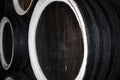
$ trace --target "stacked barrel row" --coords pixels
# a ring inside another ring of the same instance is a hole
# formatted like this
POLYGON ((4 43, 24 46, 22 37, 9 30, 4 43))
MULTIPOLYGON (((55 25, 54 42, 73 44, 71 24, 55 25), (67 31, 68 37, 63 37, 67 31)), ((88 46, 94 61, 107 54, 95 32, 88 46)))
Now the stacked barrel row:
POLYGON ((34 75, 30 64, 28 48, 28 32, 30 19, 34 8, 37 1, 38 0, 3 0, 5 4, 3 14, 4 12, 3 18, 1 18, 0 29, 0 55, 1 65, 2 73, 0 70, 0 80, 36 80, 35 76, 34 75))
POLYGON ((119 8, 116 3, 111 0, 1 0, 2 5, 0 19, 1 19, 0 26, 0 63, 1 61, 0 70, 0 80, 120 80, 120 35, 120 13, 119 8))

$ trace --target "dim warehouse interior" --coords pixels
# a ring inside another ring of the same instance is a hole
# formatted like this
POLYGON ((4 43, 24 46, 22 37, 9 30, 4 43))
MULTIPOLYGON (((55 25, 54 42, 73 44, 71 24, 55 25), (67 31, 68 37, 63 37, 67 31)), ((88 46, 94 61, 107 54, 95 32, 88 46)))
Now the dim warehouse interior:
POLYGON ((0 80, 120 80, 120 0, 0 0, 0 80))

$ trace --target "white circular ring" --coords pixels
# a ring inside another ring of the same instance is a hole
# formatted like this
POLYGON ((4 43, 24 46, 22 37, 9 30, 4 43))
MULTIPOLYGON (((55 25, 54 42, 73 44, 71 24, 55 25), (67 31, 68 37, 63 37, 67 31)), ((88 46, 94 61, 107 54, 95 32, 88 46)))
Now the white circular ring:
POLYGON ((87 38, 87 34, 84 21, 80 10, 74 0, 39 0, 35 8, 30 22, 29 29, 28 41, 29 49, 29 54, 31 63, 33 70, 34 73, 37 79, 38 80, 47 80, 47 79, 42 70, 38 60, 36 48, 36 41, 35 43, 36 39, 35 41, 36 37, 35 39, 36 35, 36 31, 39 19, 40 19, 41 15, 44 10, 50 3, 58 1, 61 2, 63 2, 69 6, 70 6, 70 7, 74 13, 78 21, 79 25, 80 26, 83 38, 84 50, 84 56, 82 64, 78 74, 76 78, 74 79, 77 80, 82 80, 84 77, 86 69, 87 62, 88 52, 88 45, 87 38))
POLYGON ((15 80, 11 77, 7 77, 7 78, 4 79, 6 80, 15 80))
POLYGON ((31 2, 29 6, 26 10, 23 10, 20 5, 18 0, 13 0, 13 4, 16 12, 17 12, 17 14, 21 15, 25 15, 28 11, 30 8, 32 4, 33 0, 31 2))
MULTIPOLYGON (((12 37, 12 42, 14 38, 13 37, 13 32, 12 25, 10 21, 7 17, 3 17, 0 23, 0 56, 2 67, 6 70, 8 70, 11 66, 13 60, 14 52, 14 42, 11 43, 13 43, 12 50, 12 54, 10 63, 7 63, 4 56, 3 45, 3 36, 4 28, 6 23, 9 23, 11 29, 12 37)), ((8 52, 8 54, 9 54, 9 53, 8 52)))

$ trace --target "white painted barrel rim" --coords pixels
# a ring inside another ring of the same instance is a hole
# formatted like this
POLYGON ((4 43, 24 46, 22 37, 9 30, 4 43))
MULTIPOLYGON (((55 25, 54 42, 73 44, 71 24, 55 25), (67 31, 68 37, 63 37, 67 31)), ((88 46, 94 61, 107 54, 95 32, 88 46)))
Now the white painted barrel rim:
POLYGON ((2 55, 0 55, 2 67, 6 70, 8 70, 10 68, 13 61, 14 51, 14 45, 13 38, 14 40, 13 36, 13 32, 12 25, 10 21, 7 17, 3 17, 0 23, 0 45, 1 43, 0 48, 0 54, 2 55), (6 23, 9 23, 11 30, 12 37, 12 41, 13 45, 12 46, 12 53, 10 63, 7 63, 4 56, 3 46, 2 42, 3 44, 3 34, 4 28, 6 23))
POLYGON ((15 80, 11 77, 6 77, 5 80, 15 80))
POLYGON ((52 3, 57 1, 62 2, 63 2, 69 6, 70 6, 70 7, 74 13, 77 20, 78 20, 79 26, 80 26, 83 38, 84 50, 84 56, 82 64, 78 74, 76 78, 74 79, 77 80, 83 80, 85 74, 87 62, 88 54, 88 45, 87 38, 87 34, 84 21, 81 13, 76 3, 72 0, 39 0, 35 8, 30 22, 29 31, 28 39, 29 49, 29 54, 31 63, 33 70, 34 73, 37 79, 38 80, 47 80, 47 79, 42 70, 38 60, 36 48, 36 41, 35 43, 36 39, 35 41, 36 37, 35 39, 36 35, 36 31, 39 19, 40 18, 42 13, 47 6, 52 3))
POLYGON ((33 2, 33 0, 31 0, 31 3, 30 4, 26 10, 23 10, 20 5, 18 0, 13 0, 13 5, 17 14, 21 15, 25 15, 29 10, 33 2))

